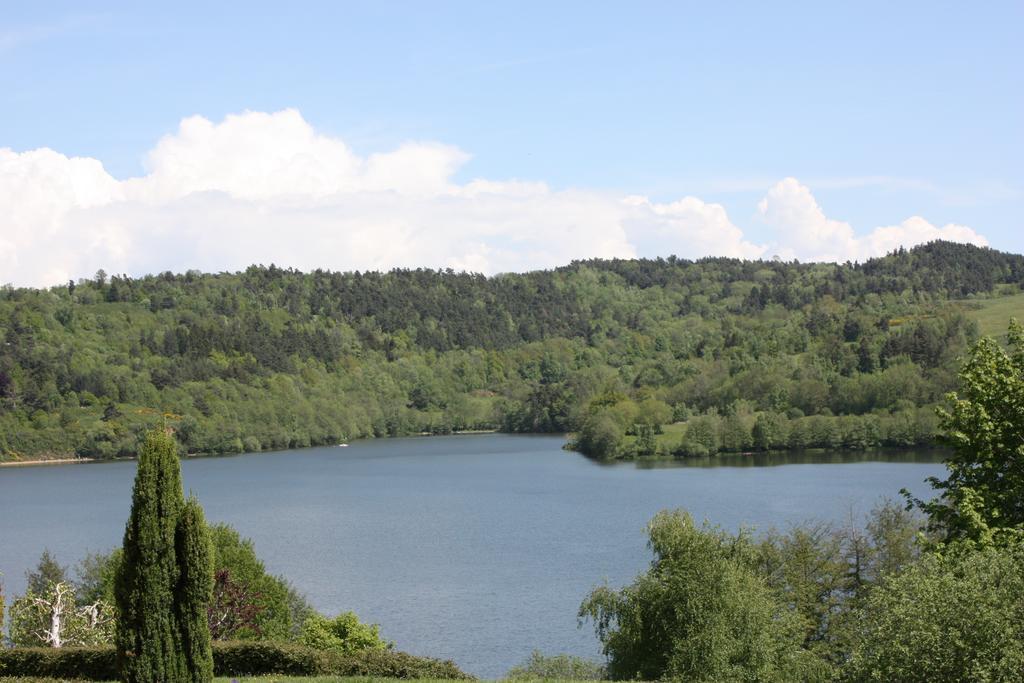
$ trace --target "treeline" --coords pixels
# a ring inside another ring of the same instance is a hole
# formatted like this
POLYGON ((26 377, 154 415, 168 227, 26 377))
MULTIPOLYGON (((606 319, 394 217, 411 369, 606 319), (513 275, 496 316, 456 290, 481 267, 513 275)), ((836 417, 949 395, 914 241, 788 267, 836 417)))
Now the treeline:
POLYGON ((938 420, 933 408, 909 406, 878 414, 797 416, 773 412, 751 412, 747 403, 739 403, 736 411, 724 416, 713 411, 668 425, 656 421, 666 414, 666 408, 649 401, 630 405, 616 404, 610 408, 599 408, 584 418, 567 446, 603 460, 648 457, 697 457, 724 453, 816 449, 839 449, 862 450, 882 447, 899 448, 932 445, 938 420))
POLYGON ((480 429, 533 432, 580 431, 601 416, 612 419, 625 443, 645 428, 630 404, 656 405, 656 433, 695 416, 744 418, 752 432, 759 414, 785 417, 787 440, 800 443, 804 417, 870 416, 866 443, 907 441, 885 425, 916 419, 915 409, 936 403, 953 385, 956 358, 978 333, 956 298, 991 295, 996 288, 1018 289, 1024 280, 1024 257, 966 245, 937 242, 859 264, 808 264, 727 259, 586 261, 549 271, 494 276, 427 270, 356 273, 311 272, 256 266, 237 274, 167 273, 139 278, 104 274, 47 290, 0 288, 0 454, 7 458, 70 456, 111 457, 136 453, 140 435, 158 423, 174 426, 185 451, 219 453, 308 446, 364 437, 480 429))

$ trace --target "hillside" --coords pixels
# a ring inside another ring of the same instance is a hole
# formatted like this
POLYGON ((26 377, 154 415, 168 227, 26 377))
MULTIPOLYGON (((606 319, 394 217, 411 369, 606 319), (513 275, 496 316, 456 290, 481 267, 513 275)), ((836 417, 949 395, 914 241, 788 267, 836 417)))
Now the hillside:
POLYGON ((326 444, 363 437, 474 429, 534 432, 580 431, 579 447, 601 457, 825 445, 853 447, 925 443, 934 429, 930 406, 953 386, 957 356, 979 330, 1004 329, 1009 315, 1023 316, 1024 257, 966 245, 937 242, 858 264, 807 264, 726 259, 586 260, 553 270, 489 277, 449 271, 397 270, 386 273, 306 273, 256 265, 240 273, 168 273, 140 278, 104 275, 46 290, 0 288, 0 450, 4 459, 133 454, 140 433, 157 422, 172 425, 186 452, 220 453, 326 444))

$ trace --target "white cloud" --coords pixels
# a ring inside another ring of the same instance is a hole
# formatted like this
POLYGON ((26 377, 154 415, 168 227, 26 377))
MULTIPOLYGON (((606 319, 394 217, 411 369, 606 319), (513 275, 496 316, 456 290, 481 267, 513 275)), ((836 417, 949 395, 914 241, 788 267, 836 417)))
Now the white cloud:
POLYGON ((456 147, 428 142, 410 142, 390 151, 361 157, 339 139, 317 133, 295 109, 274 113, 246 112, 215 123, 201 117, 184 118, 177 131, 161 139, 147 156, 145 176, 121 181, 110 176, 96 159, 69 158, 47 148, 20 153, 0 148, 0 282, 43 286, 94 273, 97 269, 134 274, 194 268, 213 271, 241 269, 252 263, 274 263, 306 269, 387 269, 393 267, 449 267, 490 273, 552 267, 577 258, 676 255, 687 257, 717 255, 757 258, 769 253, 842 260, 865 257, 937 237, 984 243, 979 235, 963 225, 936 228, 917 216, 858 238, 848 224, 827 218, 805 186, 789 178, 772 187, 759 208, 778 234, 777 244, 755 245, 730 220, 723 206, 688 197, 667 203, 588 190, 553 190, 541 182, 483 179, 458 184, 453 177, 469 156, 456 147))
POLYGON ((850 224, 826 216, 809 189, 794 178, 785 178, 772 187, 758 205, 759 214, 784 240, 775 245, 775 252, 787 258, 820 261, 856 261, 882 255, 901 246, 908 247, 937 239, 971 243, 986 247, 988 243, 983 236, 967 226, 949 224, 940 228, 917 216, 910 217, 898 225, 878 227, 867 235, 858 236, 850 224))

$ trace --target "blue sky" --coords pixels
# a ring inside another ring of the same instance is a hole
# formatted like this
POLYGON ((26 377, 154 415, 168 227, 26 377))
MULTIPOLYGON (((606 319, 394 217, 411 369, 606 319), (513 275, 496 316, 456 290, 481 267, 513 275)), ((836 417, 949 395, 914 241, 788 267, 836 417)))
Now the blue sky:
MULTIPOLYGON (((580 192, 606 196, 643 195, 652 206, 667 206, 687 196, 721 207, 746 241, 770 251, 810 258, 791 242, 785 210, 775 222, 758 206, 777 182, 793 177, 829 219, 850 225, 856 238, 919 215, 933 226, 966 226, 996 248, 1024 252, 1024 76, 1024 2, 928 3, 296 3, 284 10, 281 3, 39 3, 5 3, 0 12, 0 146, 18 154, 45 147, 67 157, 95 158, 116 181, 152 172, 144 161, 162 138, 178 134, 181 120, 198 114, 216 125, 228 115, 294 109, 315 134, 342 142, 362 160, 411 142, 446 145, 462 152, 447 181, 462 186, 474 180, 543 182, 549 193, 580 192)), ((11 231, 39 232, 26 225, 7 229, 8 269, 21 280, 33 246, 11 231)), ((654 255, 666 226, 633 237, 628 218, 618 217, 636 254, 654 255)), ((368 262, 326 258, 328 267, 408 265, 380 253, 368 262)), ((490 268, 551 265, 544 259, 503 259, 490 268)), ((664 241, 665 253, 685 251, 686 232, 664 241)), ((459 253, 437 253, 431 265, 459 264, 459 253)), ((89 259, 57 270, 79 276, 89 259)), ((232 193, 207 173, 210 189, 232 193)), ((295 265, 312 265, 308 255, 294 255, 295 265)), ((402 224, 429 235, 432 225, 402 224)), ((179 258, 209 255, 196 247, 179 258)), ((567 247, 549 258, 577 256, 567 247)), ((95 256, 117 259, 109 249, 95 256)))

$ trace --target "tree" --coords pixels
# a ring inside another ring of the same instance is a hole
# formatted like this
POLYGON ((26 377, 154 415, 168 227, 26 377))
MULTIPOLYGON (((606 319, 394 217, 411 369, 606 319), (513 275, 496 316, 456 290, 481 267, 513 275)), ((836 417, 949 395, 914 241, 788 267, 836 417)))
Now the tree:
POLYGON ((786 447, 788 437, 786 417, 775 412, 764 412, 758 414, 755 420, 752 431, 752 440, 754 448, 758 450, 772 450, 786 447))
POLYGON ((129 683, 162 681, 199 683, 212 680, 209 637, 205 617, 212 587, 212 562, 209 538, 198 503, 191 499, 186 505, 182 490, 176 443, 167 430, 154 430, 147 435, 139 456, 130 517, 125 531, 122 560, 118 566, 115 582, 119 616, 117 634, 118 661, 123 679, 129 683))
POLYGON ((605 407, 587 416, 584 420, 576 440, 576 447, 582 452, 592 457, 603 460, 615 459, 622 451, 625 431, 615 416, 614 411, 605 407))
POLYGON ((718 430, 720 419, 715 415, 705 415, 693 418, 686 423, 686 431, 680 448, 685 455, 702 456, 717 454, 719 447, 718 430))
POLYGON ((849 660, 843 670, 843 679, 853 681, 1010 681, 1019 680, 1024 667, 1024 552, 1019 548, 988 548, 941 554, 931 552, 896 575, 890 576, 868 594, 862 606, 852 612, 845 637, 848 642, 849 660))
POLYGON ((153 431, 146 438, 139 455, 130 517, 125 531, 122 562, 118 569, 116 589, 119 616, 117 642, 120 667, 123 679, 129 682, 178 681, 186 679, 184 658, 181 651, 181 635, 175 612, 174 590, 180 575, 175 550, 176 527, 184 504, 177 453, 173 438, 164 431, 153 431))
POLYGON ((251 539, 241 537, 237 530, 226 524, 217 524, 210 527, 215 553, 216 580, 210 615, 210 626, 214 639, 291 639, 298 635, 306 619, 313 611, 306 601, 284 578, 269 574, 256 553, 251 539))
POLYGON ((76 570, 77 580, 75 584, 77 597, 86 602, 94 602, 101 599, 110 604, 115 604, 115 580, 117 572, 123 553, 121 549, 117 548, 108 553, 90 553, 78 563, 76 570))
POLYGON ((72 646, 95 645, 109 643, 113 635, 114 616, 112 606, 102 600, 82 606, 77 606, 74 586, 65 582, 53 582, 40 592, 29 587, 25 595, 15 600, 11 607, 11 641, 18 646, 39 646, 57 648, 72 646))
POLYGON ((952 448, 953 453, 946 461, 948 476, 944 481, 932 476, 929 480, 933 488, 940 492, 937 498, 927 502, 912 498, 903 490, 911 504, 920 507, 929 517, 930 527, 951 540, 969 537, 972 529, 981 528, 970 519, 973 509, 980 517, 981 527, 992 529, 1024 528, 1024 330, 1014 319, 1009 326, 1009 354, 990 338, 982 338, 972 348, 959 374, 960 390, 948 395, 949 409, 940 410, 941 439, 952 448), (968 507, 963 504, 968 497, 977 501, 968 507))
POLYGON ((733 537, 711 527, 697 528, 688 514, 682 511, 662 511, 649 523, 649 544, 655 556, 649 570, 619 592, 606 586, 596 588, 580 607, 579 617, 592 619, 608 660, 609 675, 615 679, 739 680, 816 680, 825 677, 824 664, 801 648, 802 629, 794 613, 782 606, 752 568, 756 556, 747 534, 733 537))
POLYGON ((67 582, 67 572, 66 567, 60 565, 50 553, 48 549, 44 550, 35 569, 31 571, 26 572, 27 590, 39 594, 45 593, 53 584, 67 582))
POLYGON ((657 449, 657 445, 655 433, 655 429, 651 424, 645 423, 638 423, 636 426, 636 436, 635 447, 636 455, 641 456, 655 456, 657 449))
POLYGON ((768 585, 775 589, 786 605, 791 607, 799 616, 805 647, 819 649, 827 637, 831 619, 839 608, 847 582, 847 566, 842 555, 842 539, 830 526, 823 523, 797 525, 786 535, 770 534, 761 542, 759 563, 768 585))
POLYGON ((208 615, 214 578, 213 565, 213 547, 201 506, 194 497, 190 497, 184 507, 176 528, 176 552, 180 567, 180 577, 175 597, 186 667, 190 681, 194 683, 207 683, 213 679, 213 660, 208 615))
POLYGON ((208 628, 213 640, 225 640, 237 638, 241 635, 259 637, 263 635, 260 621, 265 609, 261 594, 233 580, 229 569, 218 569, 215 573, 213 595, 208 610, 208 628))

